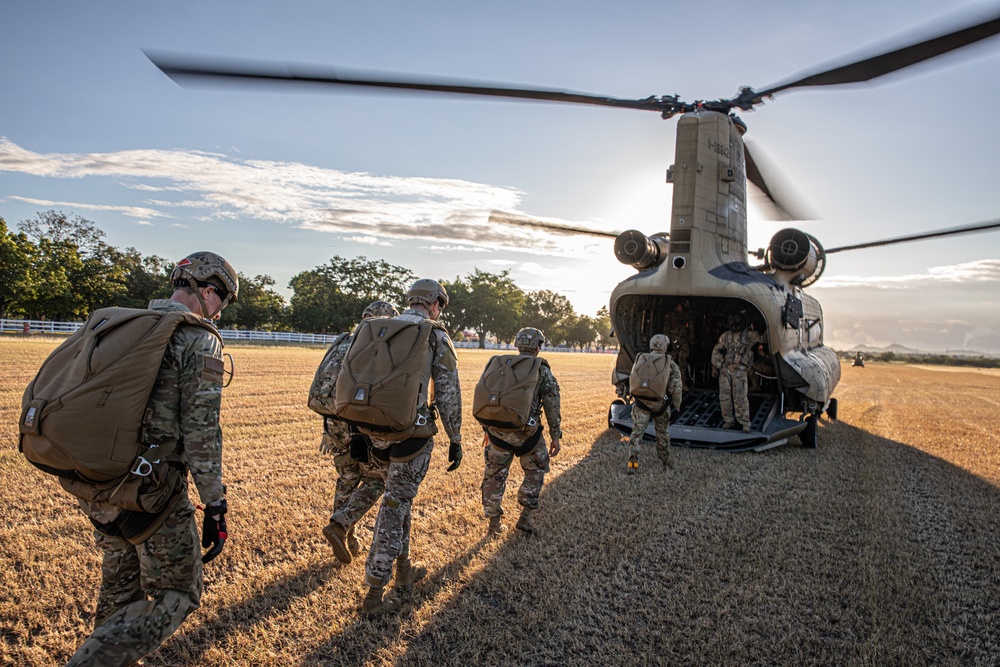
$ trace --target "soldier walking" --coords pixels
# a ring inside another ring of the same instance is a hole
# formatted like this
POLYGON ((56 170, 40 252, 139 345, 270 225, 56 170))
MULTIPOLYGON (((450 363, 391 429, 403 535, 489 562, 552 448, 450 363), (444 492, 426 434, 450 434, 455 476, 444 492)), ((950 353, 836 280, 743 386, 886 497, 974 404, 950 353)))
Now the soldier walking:
MULTIPOLYGON (((309 405, 323 414, 323 432, 320 445, 320 451, 333 457, 337 478, 330 524, 324 526, 323 533, 327 540, 334 544, 332 523, 338 523, 346 535, 346 542, 350 557, 360 554, 360 545, 355 533, 355 525, 379 499, 383 492, 387 465, 379 459, 369 456, 370 440, 334 415, 334 389, 347 351, 353 339, 353 334, 342 334, 330 347, 317 370, 310 392, 309 405)), ((363 312, 362 320, 374 317, 394 317, 399 314, 393 305, 385 301, 377 300, 368 305, 363 312)))
MULTIPOLYGON (((485 466, 482 487, 482 500, 485 516, 488 520, 488 536, 498 536, 505 528, 502 522, 502 501, 511 464, 516 454, 524 475, 518 494, 518 501, 522 509, 515 528, 527 534, 536 532, 530 516, 537 509, 545 475, 549 470, 549 458, 558 454, 562 437, 559 386, 546 361, 541 359, 537 371, 537 379, 531 395, 527 421, 524 427, 515 429, 484 425, 484 450, 485 466), (543 409, 549 428, 551 445, 546 447, 541 419, 543 409)), ((515 343, 520 355, 537 358, 544 340, 544 334, 537 328, 523 328, 516 334, 515 343)))
MULTIPOLYGON (((401 601, 398 595, 384 596, 384 589, 391 579, 395 562, 395 588, 405 591, 427 574, 427 568, 421 562, 410 562, 410 536, 412 503, 427 472, 433 448, 433 436, 437 431, 433 414, 438 413, 449 440, 449 472, 458 469, 462 459, 461 430, 461 398, 456 356, 452 342, 443 326, 436 322, 448 302, 447 292, 437 281, 422 279, 415 282, 406 294, 407 309, 392 321, 404 326, 408 323, 431 326, 428 348, 414 352, 425 356, 424 373, 432 385, 432 389, 423 384, 416 402, 417 423, 413 436, 403 440, 389 440, 369 432, 372 444, 372 454, 388 461, 385 489, 375 526, 373 539, 366 562, 365 584, 369 587, 362 604, 361 615, 369 617, 399 610, 401 601)), ((346 368, 338 382, 337 403, 365 402, 370 387, 349 387, 345 380, 346 368), (342 386, 348 395, 341 397, 342 386)), ((346 532, 340 523, 333 522, 327 535, 338 558, 346 562, 350 558, 346 543, 346 532)), ((356 340, 346 360, 350 364, 356 340)))
MULTIPOLYGON (((188 497, 187 475, 189 471, 204 507, 202 546, 213 548, 203 557, 206 562, 219 553, 227 538, 225 487, 222 482, 222 439, 219 421, 223 374, 221 338, 200 327, 181 325, 173 333, 159 368, 154 389, 148 401, 144 443, 174 452, 168 458, 153 462, 138 491, 138 504, 150 511, 142 512, 119 505, 116 494, 100 494, 84 482, 60 478, 63 487, 78 497, 81 508, 94 526, 96 546, 103 552, 102 579, 95 616, 95 630, 70 659, 68 666, 130 665, 159 646, 199 604, 202 591, 202 562, 194 509, 188 497)), ((238 295, 238 274, 226 260, 212 252, 195 252, 179 262, 171 274, 172 297, 150 301, 149 308, 160 311, 189 311, 207 320, 215 320, 238 295)))
POLYGON ((630 379, 630 392, 634 400, 632 411, 633 426, 628 445, 627 474, 634 474, 638 469, 638 461, 642 441, 650 420, 654 421, 656 437, 656 453, 664 469, 674 468, 670 456, 670 443, 669 424, 681 407, 683 396, 681 374, 677 364, 665 353, 671 341, 665 334, 655 334, 650 340, 650 352, 637 356, 630 379))
POLYGON ((671 358, 676 362, 681 373, 683 391, 687 391, 690 386, 690 379, 688 367, 688 361, 690 354, 690 346, 692 334, 692 327, 689 315, 683 302, 678 302, 673 311, 666 316, 665 333, 671 341, 671 358))
POLYGON ((720 406, 724 422, 721 428, 728 429, 735 428, 737 420, 745 434, 751 431, 751 419, 748 395, 748 372, 753 361, 754 347, 764 341, 763 335, 747 327, 745 319, 739 314, 732 318, 730 329, 722 333, 712 352, 711 359, 713 377, 718 377, 720 406))

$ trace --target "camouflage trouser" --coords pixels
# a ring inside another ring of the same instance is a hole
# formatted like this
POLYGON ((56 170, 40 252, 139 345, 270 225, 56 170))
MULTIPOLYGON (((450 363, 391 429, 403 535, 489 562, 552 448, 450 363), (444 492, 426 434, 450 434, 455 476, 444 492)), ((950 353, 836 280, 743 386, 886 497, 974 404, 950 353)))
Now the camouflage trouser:
POLYGON ((734 408, 736 421, 745 426, 750 426, 747 369, 740 367, 724 367, 719 370, 719 396, 722 416, 725 422, 732 422, 734 417, 734 408))
MULTIPOLYGON (((638 458, 643 437, 652 415, 633 403, 632 411, 633 426, 628 445, 628 457, 634 456, 638 458)), ((656 453, 659 460, 665 463, 669 460, 670 450, 669 420, 670 416, 669 408, 661 415, 653 419, 656 436, 656 453)), ((664 402, 662 401, 648 407, 658 410, 662 407, 664 402)))
POLYGON ((320 451, 333 456, 334 465, 338 475, 335 488, 335 494, 333 504, 334 514, 346 500, 351 493, 358 487, 362 479, 362 473, 359 463, 351 458, 349 449, 350 435, 347 424, 341 420, 326 419, 320 447, 320 451))
POLYGON ((202 584, 202 567, 198 533, 194 517, 194 509, 185 493, 159 529, 144 543, 135 546, 122 537, 112 537, 95 531, 95 544, 103 550, 102 579, 95 617, 95 630, 68 662, 69 666, 91 665, 100 667, 131 664, 156 648, 172 634, 189 614, 199 606, 202 584))
POLYGON ((427 472, 433 448, 432 439, 422 453, 407 462, 389 462, 384 493, 374 529, 373 540, 366 563, 366 583, 370 586, 385 586, 391 578, 393 562, 397 557, 408 558, 410 547, 411 507, 420 485, 427 472))
POLYGON ((361 474, 361 481, 350 494, 342 499, 338 506, 335 500, 335 510, 330 519, 347 529, 354 525, 365 515, 384 493, 389 466, 389 462, 384 462, 376 458, 369 452, 369 463, 358 463, 361 474))
MULTIPOLYGON (((489 442, 484 448, 485 467, 482 485, 482 500, 485 516, 489 518, 503 515, 502 503, 510 467, 514 457, 514 452, 497 447, 489 442)), ((524 477, 518 493, 518 501, 521 506, 536 510, 545 475, 549 470, 549 456, 546 442, 543 436, 533 450, 519 457, 519 462, 524 473, 524 477)))
POLYGON ((680 370, 682 379, 682 385, 686 390, 689 386, 688 360, 690 353, 689 346, 680 339, 674 340, 674 345, 671 356, 678 366, 680 370))

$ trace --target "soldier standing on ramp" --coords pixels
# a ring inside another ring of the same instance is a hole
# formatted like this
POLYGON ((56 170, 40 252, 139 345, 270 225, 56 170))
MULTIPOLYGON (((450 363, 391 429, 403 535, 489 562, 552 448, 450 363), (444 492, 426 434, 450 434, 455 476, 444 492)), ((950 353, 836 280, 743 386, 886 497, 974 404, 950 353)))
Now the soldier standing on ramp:
POLYGON ((688 366, 688 360, 690 356, 690 346, 692 335, 692 327, 689 315, 683 302, 678 302, 674 310, 666 316, 665 333, 672 343, 671 354, 672 359, 677 363, 681 373, 683 391, 687 391, 690 386, 690 380, 688 366))
MULTIPOLYGON (((161 357, 151 362, 160 365, 146 407, 142 441, 147 449, 132 472, 112 487, 60 476, 62 487, 79 498, 80 507, 94 525, 96 546, 103 552, 102 579, 95 616, 95 630, 70 659, 69 666, 93 665, 101 667, 132 664, 159 646, 199 604, 202 591, 202 564, 217 556, 227 539, 225 487, 222 482, 222 439, 219 421, 223 376, 222 343, 213 326, 196 319, 176 327, 161 357), (188 471, 205 507, 202 546, 213 548, 202 557, 193 507, 188 498, 188 471), (152 461, 156 449, 164 454, 152 461)), ((172 297, 150 301, 150 310, 213 320, 238 296, 238 274, 226 260, 212 252, 195 252, 179 262, 171 274, 172 297)), ((98 329, 103 322, 88 323, 88 328, 98 329)), ((115 415, 105 416, 113 423, 115 415)))
POLYGON ((546 361, 537 357, 544 340, 543 332, 534 328, 523 328, 516 334, 515 343, 520 355, 497 355, 490 360, 476 389, 473 413, 484 426, 484 447, 485 467, 482 488, 482 499, 485 517, 489 520, 488 536, 499 535, 505 528, 502 523, 502 501, 511 464, 516 455, 525 474, 517 497, 522 509, 515 528, 530 535, 535 531, 530 514, 537 509, 545 474, 549 471, 549 457, 559 454, 562 435, 559 386, 546 361), (547 449, 543 434, 541 413, 544 408, 552 445, 547 449))
POLYGON ((712 352, 711 359, 713 377, 717 376, 719 380, 719 395, 721 412, 724 422, 721 428, 728 429, 735 428, 737 419, 744 433, 749 433, 751 429, 751 420, 748 395, 748 371, 752 364, 754 346, 764 341, 763 335, 747 327, 743 315, 737 315, 732 318, 730 329, 722 333, 712 352))
MULTIPOLYGON (((362 604, 362 615, 368 617, 399 610, 401 602, 399 595, 384 596, 384 589, 392 577, 392 567, 396 564, 395 589, 406 590, 426 575, 427 567, 410 561, 411 506, 427 472, 437 429, 434 418, 437 411, 449 439, 449 472, 458 468, 462 458, 461 431, 461 397, 455 350, 445 328, 436 321, 448 303, 447 291, 435 280, 416 280, 406 295, 407 310, 396 318, 363 320, 349 351, 337 383, 337 414, 371 437, 373 455, 389 460, 385 489, 375 526, 373 541, 367 558, 365 581, 369 588, 362 604), (412 382, 411 370, 420 368, 421 382, 412 382), (404 348, 411 351, 409 355, 397 353, 404 348), (400 414, 410 421, 401 421, 400 414)), ((328 535, 338 559, 347 562, 350 558, 342 525, 334 522, 328 535)))
POLYGON ((669 424, 678 413, 682 402, 682 383, 680 370, 677 365, 666 353, 670 340, 666 335, 656 334, 650 340, 650 351, 637 356, 630 378, 630 392, 635 402, 632 407, 633 426, 628 446, 627 474, 634 474, 638 469, 638 458, 642 441, 649 422, 653 418, 656 437, 656 452, 664 469, 673 467, 670 457, 670 445, 669 424))
MULTIPOLYGON (((323 416, 323 433, 320 445, 321 453, 332 455, 337 475, 331 523, 337 520, 346 532, 347 547, 351 556, 358 556, 360 545, 355 534, 355 524, 375 503, 383 493, 386 467, 379 459, 368 456, 369 440, 335 415, 335 386, 346 354, 354 335, 344 333, 334 340, 317 369, 309 394, 308 406, 323 416)), ((394 306, 386 301, 377 300, 368 305, 363 312, 362 320, 377 317, 391 318, 399 315, 394 306)), ((323 528, 324 536, 333 543, 330 524, 323 528)))

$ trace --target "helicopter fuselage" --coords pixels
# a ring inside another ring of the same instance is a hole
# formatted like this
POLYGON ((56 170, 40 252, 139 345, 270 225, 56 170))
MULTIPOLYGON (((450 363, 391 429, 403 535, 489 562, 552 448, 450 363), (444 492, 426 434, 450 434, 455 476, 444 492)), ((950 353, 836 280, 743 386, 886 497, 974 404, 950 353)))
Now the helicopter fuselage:
POLYGON ((750 266, 747 261, 747 186, 742 121, 718 112, 702 111, 685 115, 678 120, 675 161, 668 171, 667 180, 674 185, 670 232, 649 237, 633 231, 623 233, 615 243, 619 259, 638 268, 640 272, 620 283, 612 293, 610 307, 613 327, 622 347, 612 381, 627 390, 628 373, 635 356, 647 350, 650 336, 673 328, 670 318, 683 318, 690 337, 684 344, 691 351, 686 360, 685 378, 692 393, 714 391, 710 362, 711 348, 736 314, 766 338, 764 348, 756 351, 752 392, 758 394, 758 407, 771 413, 759 416, 750 435, 719 430, 722 421, 704 413, 712 410, 711 401, 703 401, 699 413, 688 418, 701 424, 697 430, 685 429, 684 417, 670 429, 674 438, 695 445, 732 448, 773 445, 806 428, 806 419, 823 412, 840 377, 840 364, 834 352, 823 345, 823 317, 821 305, 800 287, 821 265, 822 248, 800 247, 799 260, 784 269, 750 266), (790 412, 802 412, 803 418, 793 423, 784 416, 790 412))

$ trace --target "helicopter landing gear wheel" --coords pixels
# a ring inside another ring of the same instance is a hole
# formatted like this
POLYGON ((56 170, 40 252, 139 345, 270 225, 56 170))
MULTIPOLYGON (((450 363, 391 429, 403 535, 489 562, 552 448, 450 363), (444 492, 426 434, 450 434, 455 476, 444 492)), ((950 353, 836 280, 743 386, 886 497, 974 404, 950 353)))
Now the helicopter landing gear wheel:
POLYGON ((626 405, 626 401, 619 399, 615 399, 610 405, 608 413, 608 428, 614 428, 612 420, 614 412, 614 407, 617 405, 626 405))
POLYGON ((838 402, 837 398, 830 398, 828 406, 826 412, 828 416, 831 420, 837 420, 838 402))
POLYGON ((805 418, 806 427, 799 435, 802 445, 805 448, 813 449, 817 448, 817 426, 818 418, 816 414, 811 414, 805 418))

